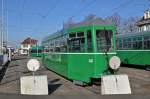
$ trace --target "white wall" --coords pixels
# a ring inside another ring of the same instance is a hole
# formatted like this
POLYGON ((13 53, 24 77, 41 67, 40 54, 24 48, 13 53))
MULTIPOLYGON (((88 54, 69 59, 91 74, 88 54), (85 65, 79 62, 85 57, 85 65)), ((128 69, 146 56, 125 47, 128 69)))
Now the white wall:
POLYGON ((144 19, 146 19, 150 18, 150 10, 147 10, 144 14, 144 19))
POLYGON ((24 47, 22 43, 21 45, 20 48, 21 46, 20 54, 24 55, 28 55, 29 53, 29 51, 31 47, 30 43, 29 45, 28 43, 27 47, 24 47), (27 52, 24 52, 24 50, 27 50, 27 52))
POLYGON ((29 43, 27 46, 27 47, 22 46, 25 44, 21 44, 21 47, 20 54, 25 55, 27 55, 29 51, 30 47, 29 43), (24 50, 27 50, 25 53, 24 50))

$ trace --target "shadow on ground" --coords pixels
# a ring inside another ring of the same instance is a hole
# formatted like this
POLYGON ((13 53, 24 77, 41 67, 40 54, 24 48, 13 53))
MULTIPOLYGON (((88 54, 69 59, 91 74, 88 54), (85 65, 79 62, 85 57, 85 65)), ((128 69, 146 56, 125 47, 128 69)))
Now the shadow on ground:
POLYGON ((12 58, 11 61, 14 61, 27 59, 28 58, 12 58))
POLYGON ((51 94, 57 90, 62 84, 54 84, 60 81, 60 79, 54 79, 50 81, 49 80, 48 89, 49 94, 51 94))
POLYGON ((10 62, 6 62, 8 63, 4 65, 0 71, 0 82, 1 82, 6 72, 8 66, 10 62))
POLYGON ((146 66, 147 68, 146 64, 145 66, 135 65, 131 64, 133 65, 129 64, 123 64, 120 66, 125 67, 136 69, 146 70, 146 66))

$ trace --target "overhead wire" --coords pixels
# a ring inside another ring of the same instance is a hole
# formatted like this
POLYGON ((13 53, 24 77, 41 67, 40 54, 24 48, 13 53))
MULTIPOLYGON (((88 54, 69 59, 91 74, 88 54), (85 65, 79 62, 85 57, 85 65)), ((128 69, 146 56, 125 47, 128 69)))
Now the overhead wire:
POLYGON ((80 15, 84 10, 85 12, 85 8, 86 9, 96 2, 96 0, 91 0, 91 1, 87 3, 87 4, 77 11, 78 12, 71 16, 72 18, 78 16, 76 15, 80 15))
POLYGON ((62 0, 57 0, 54 6, 48 10, 46 14, 41 17, 45 18, 51 14, 57 7, 61 1, 62 0))
POLYGON ((44 22, 47 17, 57 8, 62 1, 63 0, 57 0, 52 8, 48 9, 48 10, 44 15, 39 13, 39 17, 40 15, 42 19, 40 23, 41 23, 40 25, 39 23, 39 27, 36 28, 36 30, 40 28, 41 26, 42 22, 44 22))
POLYGON ((21 24, 20 23, 21 28, 21 32, 23 32, 24 28, 23 29, 24 25, 23 27, 24 22, 23 24, 24 12, 26 0, 23 0, 21 10, 20 14, 21 24))
MULTIPOLYGON (((133 1, 129 0, 125 2, 120 4, 118 7, 112 9, 107 13, 111 13, 111 15, 114 13, 119 13, 119 9, 120 10, 126 7, 134 2, 136 0, 131 0, 133 1)), ((138 6, 145 7, 147 5, 145 4, 137 4, 133 6, 138 6)), ((139 12, 144 12, 144 10, 135 10, 139 12)))

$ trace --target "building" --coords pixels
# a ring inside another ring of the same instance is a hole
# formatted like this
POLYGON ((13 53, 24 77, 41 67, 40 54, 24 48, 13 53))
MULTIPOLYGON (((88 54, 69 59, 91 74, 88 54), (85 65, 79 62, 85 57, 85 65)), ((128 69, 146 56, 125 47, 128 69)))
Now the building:
POLYGON ((138 26, 140 32, 143 31, 150 31, 150 8, 148 11, 147 9, 144 13, 144 15, 142 19, 137 22, 137 26, 138 26))
POLYGON ((20 54, 23 55, 28 55, 29 51, 31 47, 37 45, 38 41, 29 37, 22 42, 21 43, 20 50, 20 54))

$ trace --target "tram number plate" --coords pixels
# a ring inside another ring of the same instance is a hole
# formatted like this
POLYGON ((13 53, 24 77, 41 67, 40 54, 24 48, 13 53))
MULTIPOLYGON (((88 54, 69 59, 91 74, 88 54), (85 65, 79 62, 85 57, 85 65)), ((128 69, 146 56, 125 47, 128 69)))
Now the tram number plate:
POLYGON ((36 95, 48 95, 48 87, 47 76, 45 75, 42 75, 38 76, 24 76, 20 78, 21 88, 21 94, 36 95))
POLYGON ((102 80, 101 93, 105 95, 108 94, 131 94, 130 84, 129 81, 128 76, 124 74, 125 75, 112 75, 102 76, 102 80))

